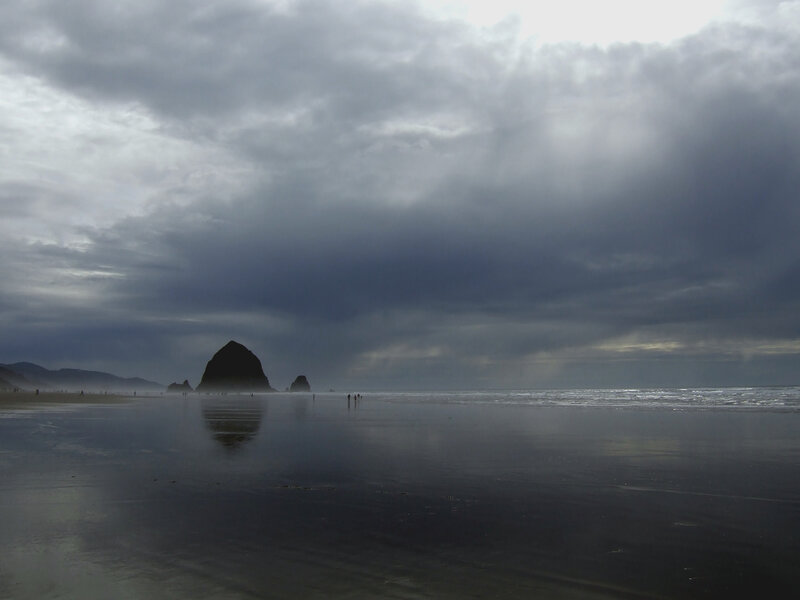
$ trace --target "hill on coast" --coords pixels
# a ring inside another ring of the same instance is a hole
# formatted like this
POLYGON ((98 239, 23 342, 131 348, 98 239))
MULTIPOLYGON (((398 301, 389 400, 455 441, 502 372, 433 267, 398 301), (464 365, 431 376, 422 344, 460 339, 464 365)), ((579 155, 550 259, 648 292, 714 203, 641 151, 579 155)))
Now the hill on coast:
POLYGON ((0 364, 0 378, 6 381, 13 387, 18 387, 22 389, 32 389, 36 388, 45 389, 75 391, 79 390, 92 391, 147 392, 164 390, 164 385, 138 377, 124 378, 105 372, 66 368, 51 370, 31 362, 19 362, 8 364, 0 364))

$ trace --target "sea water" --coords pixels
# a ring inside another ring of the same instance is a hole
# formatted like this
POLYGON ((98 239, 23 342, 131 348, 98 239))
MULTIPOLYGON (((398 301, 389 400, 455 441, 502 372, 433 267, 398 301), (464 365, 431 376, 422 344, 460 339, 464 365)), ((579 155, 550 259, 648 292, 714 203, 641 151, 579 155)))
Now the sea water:
POLYGON ((364 394, 358 401, 343 394, 296 394, 138 397, 121 404, 0 408, 0 598, 564 598, 786 596, 794 595, 800 571, 800 388, 739 388, 733 389, 585 390, 364 394))

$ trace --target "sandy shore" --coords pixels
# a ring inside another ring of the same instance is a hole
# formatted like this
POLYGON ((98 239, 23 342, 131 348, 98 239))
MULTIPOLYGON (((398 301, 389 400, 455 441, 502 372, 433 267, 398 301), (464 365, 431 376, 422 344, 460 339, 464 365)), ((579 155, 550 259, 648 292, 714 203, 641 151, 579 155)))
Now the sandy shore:
POLYGON ((59 404, 102 404, 122 402, 129 400, 132 396, 121 394, 68 392, 42 391, 38 394, 32 391, 20 391, 16 392, 6 391, 0 391, 0 409, 7 408, 32 408, 38 405, 59 404))
MULTIPOLYGON (((261 396, 154 396, 0 393, 0 598, 197 598, 422 599, 541 598, 575 599, 793 597, 800 568, 800 486, 796 476, 800 437, 800 410, 653 407, 537 406, 498 403, 496 394, 370 394, 356 405, 339 394, 265 394, 261 396)), ((569 393, 568 403, 581 399, 578 392, 569 393)))

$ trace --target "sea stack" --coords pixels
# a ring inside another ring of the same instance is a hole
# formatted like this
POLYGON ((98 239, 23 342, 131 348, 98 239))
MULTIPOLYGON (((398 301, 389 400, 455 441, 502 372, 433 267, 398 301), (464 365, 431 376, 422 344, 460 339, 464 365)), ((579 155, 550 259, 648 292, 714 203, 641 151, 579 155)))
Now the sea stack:
POLYGON ((197 387, 197 391, 207 392, 212 391, 236 391, 259 392, 274 391, 264 373, 260 360, 249 349, 235 341, 231 340, 215 354, 207 364, 200 383, 197 387))
POLYGON ((186 393, 194 391, 187 379, 181 384, 177 383, 177 382, 169 384, 167 387, 167 393, 186 393))
POLYGON ((299 375, 292 383, 290 387, 290 392, 310 392, 311 388, 309 383, 305 375, 299 375))

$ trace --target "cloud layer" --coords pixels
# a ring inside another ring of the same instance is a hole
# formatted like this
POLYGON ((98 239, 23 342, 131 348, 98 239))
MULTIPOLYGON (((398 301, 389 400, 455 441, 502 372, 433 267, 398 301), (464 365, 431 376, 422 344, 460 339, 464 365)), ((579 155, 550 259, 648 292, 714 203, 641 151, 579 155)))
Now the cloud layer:
POLYGON ((2 362, 27 359, 54 366, 85 366, 165 380, 198 379, 207 358, 232 337, 259 354, 271 381, 287 384, 301 371, 321 386, 440 387, 559 385, 679 385, 795 382, 800 362, 800 65, 800 38, 770 21, 719 24, 667 45, 618 44, 603 48, 569 44, 534 46, 506 26, 478 30, 458 21, 436 20, 402 3, 261 2, 238 0, 220 5, 185 0, 170 3, 6 2, 0 10, 0 132, 8 140, 0 166, 2 362))

